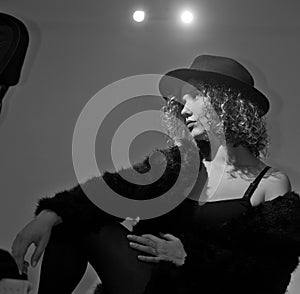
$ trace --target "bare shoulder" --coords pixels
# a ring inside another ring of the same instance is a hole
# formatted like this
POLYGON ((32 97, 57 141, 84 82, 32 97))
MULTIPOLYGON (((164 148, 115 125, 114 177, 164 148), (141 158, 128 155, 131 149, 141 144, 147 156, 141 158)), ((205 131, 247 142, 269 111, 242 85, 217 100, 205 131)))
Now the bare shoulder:
POLYGON ((283 195, 288 192, 291 191, 291 184, 289 178, 285 173, 278 169, 273 167, 268 170, 264 179, 264 192, 265 196, 264 197, 264 201, 269 201, 281 195, 283 195))

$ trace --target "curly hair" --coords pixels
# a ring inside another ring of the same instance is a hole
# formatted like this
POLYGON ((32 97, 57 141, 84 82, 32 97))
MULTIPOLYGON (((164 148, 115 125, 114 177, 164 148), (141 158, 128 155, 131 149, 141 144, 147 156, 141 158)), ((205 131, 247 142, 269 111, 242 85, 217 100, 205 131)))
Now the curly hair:
MULTIPOLYGON (((245 147, 256 157, 262 157, 267 155, 269 140, 266 127, 266 122, 265 117, 261 116, 260 108, 247 98, 243 92, 231 87, 224 85, 202 82, 191 80, 188 82, 195 87, 191 94, 199 94, 205 97, 209 98, 205 106, 206 118, 209 124, 210 128, 217 135, 224 135, 227 144, 229 143, 236 147, 240 145, 245 147), (215 118, 217 114, 218 119, 215 118)), ((183 105, 175 99, 177 97, 168 97, 167 105, 162 108, 163 114, 162 119, 168 133, 173 140, 179 141, 190 134, 182 122, 183 118, 181 112, 183 105)))

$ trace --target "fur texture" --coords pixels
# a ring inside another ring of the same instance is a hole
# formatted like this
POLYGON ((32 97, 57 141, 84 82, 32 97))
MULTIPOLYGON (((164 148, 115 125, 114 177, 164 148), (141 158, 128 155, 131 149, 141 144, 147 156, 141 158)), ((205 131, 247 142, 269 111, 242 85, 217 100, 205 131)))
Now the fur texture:
MULTIPOLYGON (((167 276, 161 273, 152 278, 146 293, 160 293, 164 283, 167 289, 171 290, 170 285, 172 285, 172 293, 229 293, 284 294, 288 285, 291 274, 298 266, 300 251, 300 199, 298 194, 291 192, 257 206, 237 219, 211 227, 199 229, 197 234, 187 231, 179 236, 188 254, 185 264, 178 268, 162 261, 161 269, 166 266, 167 276)), ((195 157, 198 151, 193 144, 188 141, 179 147, 175 146, 165 150, 159 150, 160 154, 155 152, 147 157, 143 162, 135 165, 134 169, 125 169, 118 172, 105 172, 102 177, 89 180, 84 185, 94 190, 104 192, 107 185, 125 197, 142 200, 156 197, 170 188, 178 178, 178 173, 182 167, 183 176, 180 180, 179 188, 172 193, 175 202, 176 196, 192 183, 191 170, 196 173, 195 157), (147 180, 154 179, 157 172, 166 165, 166 170, 162 177, 153 184, 147 185, 134 185, 123 179, 120 175, 126 175, 126 178, 137 179, 136 171, 147 175, 147 180)), ((63 218, 65 223, 78 230, 90 231, 97 230, 106 222, 123 220, 108 214, 96 206, 88 199, 80 185, 71 189, 58 193, 53 197, 48 197, 40 199, 35 215, 44 209, 49 209, 54 211, 63 218)), ((141 232, 150 232, 162 231, 162 218, 156 220, 142 221, 145 225, 140 226, 141 232)))

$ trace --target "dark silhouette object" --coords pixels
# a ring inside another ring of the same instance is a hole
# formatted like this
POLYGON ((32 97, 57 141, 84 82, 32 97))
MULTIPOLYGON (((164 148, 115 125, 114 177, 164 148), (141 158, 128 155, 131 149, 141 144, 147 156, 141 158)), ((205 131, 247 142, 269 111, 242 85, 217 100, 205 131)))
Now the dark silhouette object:
POLYGON ((0 280, 3 279, 10 279, 27 280, 27 275, 23 273, 21 276, 19 273, 18 268, 16 263, 14 259, 8 251, 1 249, 0 250, 0 280))
POLYGON ((28 31, 25 25, 19 20, 13 16, 2 13, 0 13, 0 113, 2 106, 2 101, 9 87, 15 85, 19 82, 21 72, 25 57, 29 42, 29 36, 28 31))

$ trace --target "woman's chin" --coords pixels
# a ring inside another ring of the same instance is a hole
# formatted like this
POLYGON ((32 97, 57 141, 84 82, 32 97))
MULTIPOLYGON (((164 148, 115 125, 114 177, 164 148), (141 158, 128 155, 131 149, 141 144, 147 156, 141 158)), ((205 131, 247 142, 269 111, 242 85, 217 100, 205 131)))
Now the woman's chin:
POLYGON ((193 132, 192 130, 191 134, 195 140, 196 141, 209 141, 208 136, 206 132, 207 131, 201 132, 193 132))

